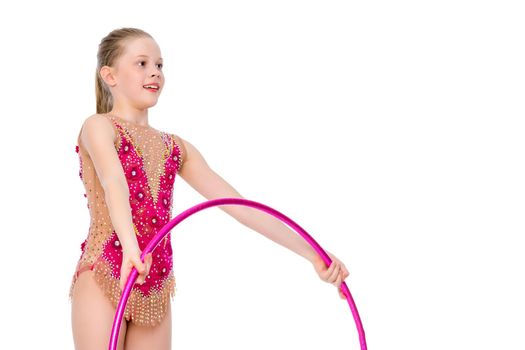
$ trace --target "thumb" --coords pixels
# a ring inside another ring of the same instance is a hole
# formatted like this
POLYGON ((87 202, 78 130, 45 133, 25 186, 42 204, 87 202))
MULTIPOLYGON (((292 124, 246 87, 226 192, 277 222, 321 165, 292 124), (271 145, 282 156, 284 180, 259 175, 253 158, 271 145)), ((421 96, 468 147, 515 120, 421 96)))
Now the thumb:
MULTIPOLYGON (((147 256, 146 254, 145 260, 144 262, 146 266, 146 270, 148 270, 151 266, 152 262, 152 255, 150 252, 147 256)), ((147 272, 149 271, 145 271, 147 272)))
POLYGON ((141 261, 140 256, 137 256, 133 258, 133 264, 137 270, 139 274, 143 274, 145 271, 145 264, 141 261))

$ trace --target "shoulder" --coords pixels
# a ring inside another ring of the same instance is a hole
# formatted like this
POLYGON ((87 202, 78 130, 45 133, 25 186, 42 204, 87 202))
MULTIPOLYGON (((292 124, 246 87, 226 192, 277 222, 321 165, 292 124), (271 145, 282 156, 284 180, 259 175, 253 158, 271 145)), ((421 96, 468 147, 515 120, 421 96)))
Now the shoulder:
POLYGON ((93 114, 86 118, 82 124, 80 135, 80 139, 86 143, 86 141, 91 140, 109 139, 115 142, 116 138, 115 128, 112 124, 111 120, 106 116, 101 114, 93 114))
POLYGON ((108 131, 106 130, 112 131, 113 128, 112 123, 108 117, 104 115, 100 114, 93 114, 86 118, 83 123, 82 126, 83 130, 85 128, 92 129, 97 128, 101 129, 100 131, 104 132, 104 130, 108 131))

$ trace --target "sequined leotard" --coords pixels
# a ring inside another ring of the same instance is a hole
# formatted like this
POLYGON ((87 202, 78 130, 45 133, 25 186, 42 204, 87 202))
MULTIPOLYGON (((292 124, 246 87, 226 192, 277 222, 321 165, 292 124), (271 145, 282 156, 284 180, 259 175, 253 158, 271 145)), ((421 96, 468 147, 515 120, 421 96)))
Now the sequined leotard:
MULTIPOLYGON (((129 189, 133 225, 141 252, 151 239, 171 219, 173 186, 176 174, 181 169, 185 152, 184 145, 178 136, 129 122, 119 117, 103 114, 114 123, 116 136, 115 147, 124 171, 129 189)), ((80 133, 75 150, 79 156, 80 168, 79 175, 85 187, 90 219, 88 236, 81 245, 81 254, 71 284, 69 296, 72 297, 75 283, 80 273, 89 269, 94 271, 95 280, 116 308, 122 293, 119 286, 122 257, 122 248, 113 227, 105 201, 104 192, 90 156, 80 142, 80 133)), ((171 233, 168 233, 153 252, 152 267, 143 285, 134 284, 124 314, 125 319, 138 325, 153 326, 160 323, 167 310, 169 298, 175 295, 176 286, 173 268, 171 233)))

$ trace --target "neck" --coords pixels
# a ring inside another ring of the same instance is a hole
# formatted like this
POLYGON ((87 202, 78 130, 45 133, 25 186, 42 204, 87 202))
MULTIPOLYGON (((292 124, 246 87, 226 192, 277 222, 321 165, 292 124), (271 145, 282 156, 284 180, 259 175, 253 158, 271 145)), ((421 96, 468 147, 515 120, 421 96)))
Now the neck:
POLYGON ((139 110, 132 108, 123 108, 118 106, 114 106, 108 114, 114 115, 131 123, 136 124, 142 126, 149 126, 148 113, 148 109, 139 110))

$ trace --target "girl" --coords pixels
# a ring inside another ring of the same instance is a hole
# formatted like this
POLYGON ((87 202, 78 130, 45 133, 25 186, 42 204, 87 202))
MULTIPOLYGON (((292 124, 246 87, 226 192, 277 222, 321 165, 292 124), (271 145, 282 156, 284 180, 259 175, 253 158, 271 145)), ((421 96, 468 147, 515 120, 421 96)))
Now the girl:
MULTIPOLYGON (((190 142, 177 135, 157 130, 149 125, 148 109, 156 104, 165 83, 160 48, 150 34, 135 28, 122 28, 110 32, 99 45, 96 81, 97 113, 87 118, 82 125, 77 141, 76 151, 79 155, 80 167, 79 175, 84 184, 91 220, 87 238, 81 245, 81 254, 71 283, 70 296, 72 303, 72 325, 75 348, 79 350, 107 348, 116 308, 127 279, 134 266, 140 273, 127 303, 119 337, 118 349, 171 349, 171 314, 170 299, 175 293, 175 284, 170 233, 142 263, 140 255, 150 239, 171 219, 173 186, 177 174, 206 198, 233 197, 243 198, 234 188, 210 168, 201 154, 190 142)), ((309 260, 321 279, 336 286, 342 299, 346 299, 338 287, 349 274, 344 264, 329 252, 332 263, 327 269, 321 258, 302 238, 279 221, 268 215, 239 206, 218 206, 223 210, 242 223, 309 260)))

